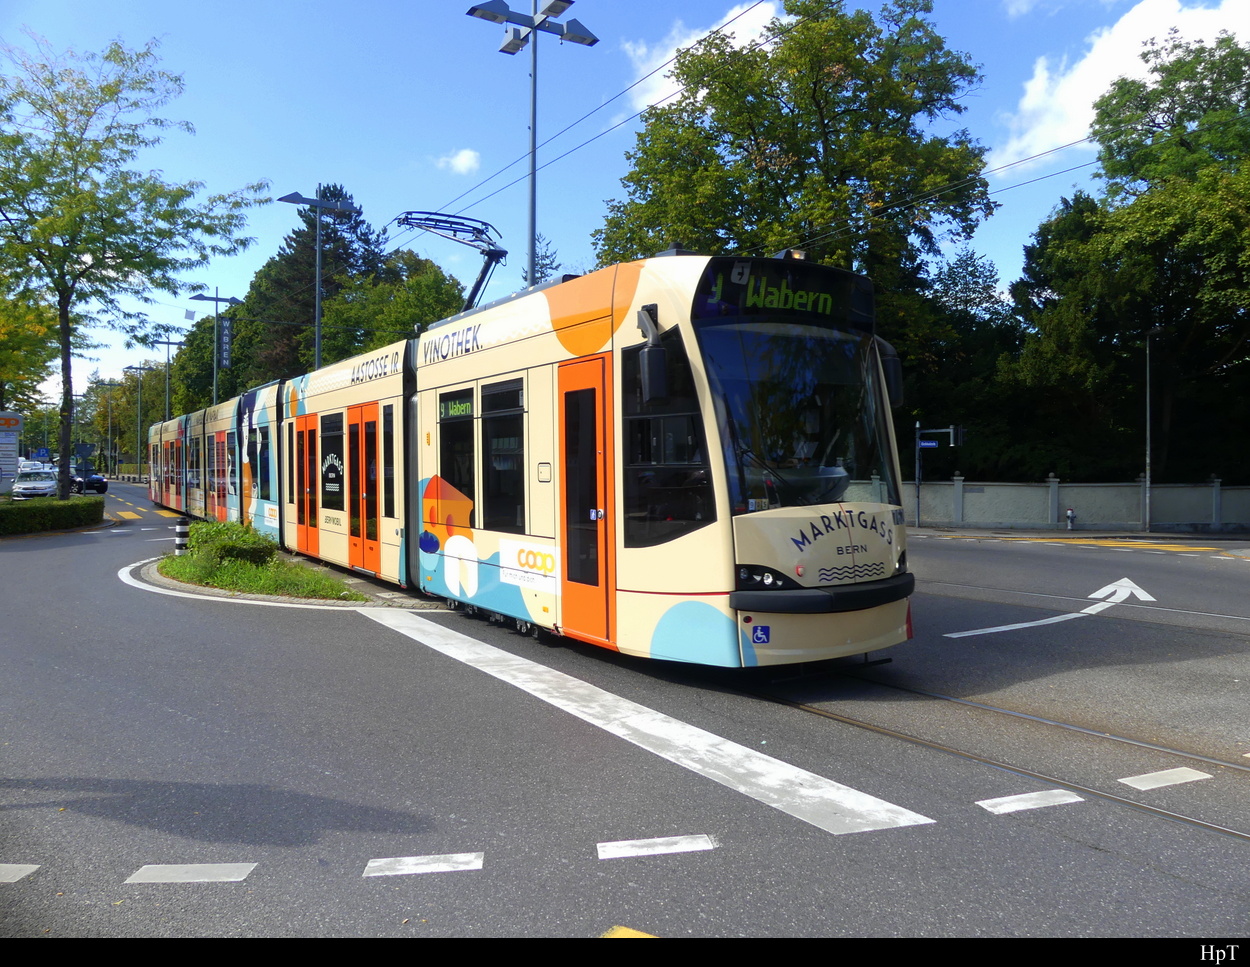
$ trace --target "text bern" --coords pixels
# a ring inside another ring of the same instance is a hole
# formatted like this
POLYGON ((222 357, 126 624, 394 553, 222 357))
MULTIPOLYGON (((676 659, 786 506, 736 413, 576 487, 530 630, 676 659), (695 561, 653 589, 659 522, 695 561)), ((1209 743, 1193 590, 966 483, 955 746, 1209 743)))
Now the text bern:
POLYGON ((798 536, 790 539, 801 552, 825 535, 840 530, 858 530, 875 533, 889 545, 892 545, 893 529, 883 520, 879 520, 875 514, 871 515, 863 511, 843 511, 828 515, 821 515, 819 522, 810 520, 807 528, 800 530, 798 536))

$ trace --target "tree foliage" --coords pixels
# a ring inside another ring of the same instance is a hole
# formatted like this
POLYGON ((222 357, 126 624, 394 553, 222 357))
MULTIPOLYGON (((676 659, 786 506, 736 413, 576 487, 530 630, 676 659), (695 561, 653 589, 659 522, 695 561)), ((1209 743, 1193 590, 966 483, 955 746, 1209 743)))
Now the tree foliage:
POLYGON ((56 315, 48 305, 28 298, 0 299, 0 410, 32 409, 42 402, 39 385, 51 375, 52 365, 58 354, 56 315))
POLYGON ((1119 79, 1096 104, 1095 134, 1108 190, 1101 200, 1081 193, 1063 202, 1026 249, 1024 277, 1011 290, 1022 319, 1035 330, 1018 361, 1004 367, 1005 375, 1033 399, 1049 433, 1039 433, 1037 450, 1060 475, 1081 479, 1124 475, 1144 468, 1147 406, 1146 349, 1151 349, 1150 398, 1153 472, 1162 480, 1195 480, 1214 473, 1230 480, 1250 480, 1250 456, 1228 436, 1231 425, 1243 436, 1250 426, 1250 120, 1250 50, 1223 34, 1214 45, 1184 42, 1173 34, 1165 44, 1149 43, 1142 55, 1150 75, 1147 80, 1119 79))
POLYGON ((328 331, 353 334, 356 339, 353 353, 364 352, 403 338, 411 338, 430 324, 459 312, 464 302, 463 288, 457 280, 445 274, 439 266, 409 250, 400 250, 389 256, 377 277, 361 276, 350 280, 323 306, 323 321, 328 331))
POLYGON ((610 202, 605 226, 594 234, 600 263, 652 255, 675 241, 707 253, 747 252, 765 254, 798 245, 820 262, 868 272, 887 290, 910 286, 919 254, 934 253, 942 236, 965 236, 992 208, 981 172, 984 152, 963 130, 937 130, 963 110, 960 99, 980 78, 963 54, 949 50, 926 16, 932 10, 930 0, 890 0, 875 17, 836 0, 785 0, 785 16, 769 23, 762 42, 744 47, 720 33, 677 55, 671 78, 683 88, 674 101, 648 111, 623 184, 625 199, 610 202))
MULTIPOLYGON (((166 118, 157 113, 182 92, 182 78, 160 69, 155 40, 135 51, 113 41, 102 53, 57 55, 45 41, 36 39, 34 52, 4 47, 13 72, 0 77, 0 268, 20 292, 52 302, 57 314, 62 384, 60 448, 68 453, 71 436, 73 339, 77 326, 107 321, 133 335, 142 335, 148 323, 142 314, 128 309, 123 299, 151 302, 154 291, 176 294, 187 287, 179 273, 205 265, 212 257, 233 254, 251 242, 242 235, 246 208, 258 201, 262 184, 198 201, 202 183, 170 184, 157 174, 132 168, 144 150, 159 144, 167 130, 191 132, 191 125, 166 118)), ((68 469, 62 461, 62 498, 68 497, 68 469)))

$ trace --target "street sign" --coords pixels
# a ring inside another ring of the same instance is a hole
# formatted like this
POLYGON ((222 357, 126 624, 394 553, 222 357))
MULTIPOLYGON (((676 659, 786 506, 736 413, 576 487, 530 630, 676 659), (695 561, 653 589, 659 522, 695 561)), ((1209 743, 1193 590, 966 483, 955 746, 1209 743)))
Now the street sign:
POLYGON ((937 448, 939 445, 939 441, 933 440, 920 440, 917 445, 921 448, 937 448))

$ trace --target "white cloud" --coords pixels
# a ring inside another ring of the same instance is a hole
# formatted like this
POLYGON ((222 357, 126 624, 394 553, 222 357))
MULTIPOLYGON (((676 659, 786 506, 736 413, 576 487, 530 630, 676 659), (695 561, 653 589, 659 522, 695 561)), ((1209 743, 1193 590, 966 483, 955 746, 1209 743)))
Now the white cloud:
MULTIPOLYGON (((766 24, 781 13, 780 4, 776 2, 763 3, 751 10, 751 3, 744 2, 733 7, 713 25, 697 29, 689 28, 680 20, 675 22, 667 37, 651 46, 641 42, 624 42, 623 48, 635 67, 638 77, 644 77, 671 59, 678 50, 688 47, 718 27, 749 10, 741 19, 736 19, 726 32, 733 35, 736 46, 743 46, 754 41, 760 37, 766 24)), ((662 101, 676 93, 677 87, 662 69, 629 92, 634 111, 638 111, 662 101)))
POLYGON ((480 153, 471 149, 461 149, 437 159, 436 164, 440 169, 449 170, 456 174, 461 175, 474 174, 480 167, 480 153))
MULTIPOLYGON (((1247 0, 1220 0, 1213 6, 1191 6, 1179 0, 1140 0, 1112 26, 1100 29, 1087 38, 1087 50, 1080 60, 1071 65, 1065 60, 1053 64, 1048 57, 1038 58, 1015 111, 1003 118, 1011 133, 1006 143, 994 149, 989 166, 993 169, 1087 137, 1093 117, 1093 104, 1119 76, 1146 77, 1146 69, 1139 57, 1143 42, 1152 38, 1163 41, 1174 26, 1186 40, 1212 43, 1221 30, 1237 33, 1237 27, 1245 24, 1247 0)), ((1015 177, 1024 165, 1000 176, 1015 177)))

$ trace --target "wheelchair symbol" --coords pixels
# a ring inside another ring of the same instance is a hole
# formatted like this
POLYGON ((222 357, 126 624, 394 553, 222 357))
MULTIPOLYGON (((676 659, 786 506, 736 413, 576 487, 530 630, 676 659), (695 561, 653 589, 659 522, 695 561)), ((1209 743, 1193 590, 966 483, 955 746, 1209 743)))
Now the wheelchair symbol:
POLYGON ((756 625, 752 632, 752 644, 768 644, 770 641, 770 626, 760 625, 756 625))

